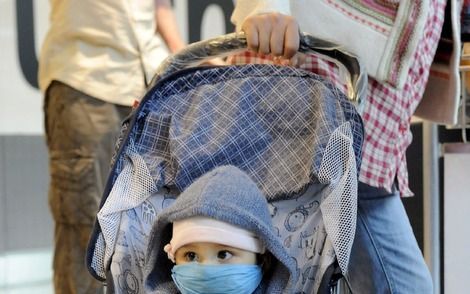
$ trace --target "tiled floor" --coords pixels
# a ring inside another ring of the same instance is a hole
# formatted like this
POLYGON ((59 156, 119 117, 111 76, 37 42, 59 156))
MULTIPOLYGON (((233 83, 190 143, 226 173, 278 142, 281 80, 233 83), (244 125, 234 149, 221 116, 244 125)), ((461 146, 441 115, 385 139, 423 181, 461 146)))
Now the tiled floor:
POLYGON ((53 294, 51 278, 52 278, 52 249, 44 249, 42 250, 38 250, 22 252, 8 252, 0 256, 0 294, 28 294, 32 293, 39 294, 53 294))

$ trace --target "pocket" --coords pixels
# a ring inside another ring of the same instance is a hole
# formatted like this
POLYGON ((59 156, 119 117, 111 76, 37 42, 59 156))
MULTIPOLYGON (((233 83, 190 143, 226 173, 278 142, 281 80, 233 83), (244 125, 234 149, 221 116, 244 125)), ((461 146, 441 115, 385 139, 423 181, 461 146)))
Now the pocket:
POLYGON ((99 207, 101 197, 100 176, 98 171, 98 161, 94 158, 90 156, 84 156, 78 151, 58 152, 52 152, 50 162, 50 170, 51 178, 49 198, 49 205, 55 221, 64 224, 81 224, 92 225, 99 207))

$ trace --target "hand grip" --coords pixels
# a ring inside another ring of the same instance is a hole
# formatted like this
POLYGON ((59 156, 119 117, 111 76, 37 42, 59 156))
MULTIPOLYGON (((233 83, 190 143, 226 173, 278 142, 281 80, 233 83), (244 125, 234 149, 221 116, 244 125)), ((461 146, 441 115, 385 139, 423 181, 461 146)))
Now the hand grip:
MULTIPOLYGON (((182 50, 175 54, 170 56, 163 61, 157 70, 151 84, 152 85, 161 78, 183 69, 190 67, 195 66, 215 57, 220 57, 234 54, 247 49, 247 42, 243 33, 232 33, 214 38, 193 43, 189 45, 182 50)), ((367 86, 367 75, 364 67, 356 57, 339 46, 330 42, 318 39, 310 35, 302 33, 300 36, 300 42, 299 51, 305 53, 316 53, 324 56, 335 63, 346 72, 345 82, 348 89, 347 97, 359 106, 363 100, 367 86)))

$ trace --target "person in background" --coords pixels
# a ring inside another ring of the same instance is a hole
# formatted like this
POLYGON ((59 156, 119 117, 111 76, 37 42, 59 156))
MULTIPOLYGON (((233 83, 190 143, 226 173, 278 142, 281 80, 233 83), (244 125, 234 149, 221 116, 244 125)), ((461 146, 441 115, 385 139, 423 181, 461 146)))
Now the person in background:
POLYGON ((231 58, 231 63, 274 63, 281 64, 288 63, 319 74, 334 82, 340 89, 344 89, 337 69, 334 64, 312 55, 304 57, 305 63, 299 64, 299 31, 304 31, 320 38, 329 40, 341 45, 359 56, 368 70, 369 80, 362 116, 365 127, 365 139, 359 180, 357 229, 351 255, 346 279, 353 293, 434 293, 431 277, 415 238, 400 197, 413 195, 409 188, 405 154, 407 146, 411 143, 410 120, 423 95, 442 27, 446 0, 431 0, 429 4, 417 1, 398 14, 401 1, 388 1, 374 7, 368 4, 337 0, 333 1, 310 0, 304 1, 256 0, 238 0, 232 18, 238 30, 245 33, 250 51, 231 58), (390 40, 394 36, 402 39, 398 42, 390 40))
POLYGON ((179 33, 174 15, 169 0, 99 0, 51 0, 50 27, 41 50, 39 65, 39 83, 44 96, 45 127, 49 157, 50 184, 49 203, 55 225, 54 240, 53 280, 55 293, 103 293, 103 286, 88 273, 85 264, 87 243, 99 205, 121 121, 129 113, 133 103, 143 95, 159 63, 170 53, 176 52, 185 45, 179 33))

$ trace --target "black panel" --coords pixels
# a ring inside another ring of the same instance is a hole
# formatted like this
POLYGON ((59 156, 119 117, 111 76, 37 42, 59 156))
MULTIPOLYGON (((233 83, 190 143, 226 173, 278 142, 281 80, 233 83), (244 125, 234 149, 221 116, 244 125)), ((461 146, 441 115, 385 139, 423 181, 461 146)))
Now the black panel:
POLYGON ((16 0, 16 6, 17 36, 17 42, 20 66, 23 74, 28 83, 33 87, 38 88, 37 71, 38 73, 38 62, 36 54, 35 45, 34 15, 33 10, 33 0, 16 0))
POLYGON ((423 131, 422 124, 412 124, 411 129, 413 136, 413 140, 407 151, 407 162, 409 174, 409 183, 411 190, 415 193, 414 197, 403 198, 404 205, 409 217, 411 225, 421 250, 423 250, 424 231, 423 220, 423 143, 423 131))
POLYGON ((211 5, 215 5, 219 6, 223 10, 225 18, 225 31, 228 33, 234 31, 234 26, 230 21, 230 17, 234 8, 232 0, 193 0, 188 2, 188 23, 189 41, 190 43, 198 41, 201 39, 201 29, 202 19, 205 11, 207 7, 211 5))

